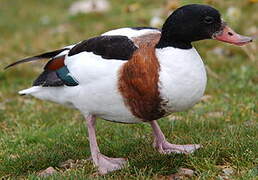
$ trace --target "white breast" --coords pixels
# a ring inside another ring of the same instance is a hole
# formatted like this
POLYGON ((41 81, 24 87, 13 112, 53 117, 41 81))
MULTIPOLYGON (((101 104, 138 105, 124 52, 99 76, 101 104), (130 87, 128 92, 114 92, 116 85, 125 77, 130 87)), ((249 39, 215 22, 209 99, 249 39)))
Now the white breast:
POLYGON ((160 63, 160 82, 159 87, 161 96, 166 104, 164 108, 169 112, 173 112, 185 110, 191 107, 200 100, 205 90, 207 78, 205 68, 201 58, 198 53, 194 48, 187 50, 177 49, 179 48, 167 47, 169 48, 157 49, 156 51, 156 55, 160 63))

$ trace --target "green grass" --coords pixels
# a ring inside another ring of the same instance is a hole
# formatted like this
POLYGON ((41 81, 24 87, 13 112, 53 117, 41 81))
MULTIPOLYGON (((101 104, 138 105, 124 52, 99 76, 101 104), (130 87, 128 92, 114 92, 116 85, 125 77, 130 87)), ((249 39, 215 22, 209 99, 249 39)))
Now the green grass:
MULTIPOLYGON (((246 47, 248 54, 241 48, 227 45, 213 41, 202 41, 195 44, 205 62, 218 77, 210 75, 206 92, 212 98, 198 104, 187 112, 175 113, 183 119, 174 121, 164 118, 159 121, 161 127, 169 141, 175 143, 201 143, 204 147, 192 155, 160 155, 152 147, 151 129, 148 124, 132 125, 117 124, 99 120, 97 124, 97 137, 102 153, 109 156, 118 157, 129 157, 129 167, 102 177, 96 177, 92 174, 97 171, 89 160, 83 167, 66 170, 59 168, 59 172, 49 179, 88 179, 92 178, 109 179, 154 179, 176 173, 179 167, 191 168, 197 172, 193 179, 216 179, 221 173, 219 166, 223 165, 235 169, 230 179, 258 179, 258 152, 257 95, 258 89, 257 60, 258 42, 246 47), (214 55, 212 50, 216 47, 223 48, 228 52, 222 55, 214 55), (255 57, 253 61, 249 58, 251 53, 255 57)), ((37 172, 51 166, 58 168, 58 164, 69 159, 85 159, 89 157, 90 153, 85 122, 79 112, 49 102, 45 102, 29 97, 20 97, 16 91, 29 87, 41 70, 42 63, 34 63, 23 65, 8 71, 0 70, 0 177, 13 179, 20 178, 37 179, 37 172)), ((72 17, 68 14, 68 9, 73 0, 25 0, 1 0, 0 11, 0 45, 0 69, 17 59, 64 46, 118 27, 148 25, 153 9, 165 7, 165 1, 151 0, 128 0, 124 1, 112 0, 112 9, 106 14, 97 14, 79 15, 72 17), (126 7, 134 3, 138 3, 140 8, 130 13, 125 11, 126 7), (60 32, 56 31, 56 27, 64 27, 66 31, 60 32)), ((222 11, 225 18, 238 32, 246 34, 251 27, 258 27, 257 4, 248 3, 248 0, 231 0, 227 1, 217 0, 207 1, 222 11), (231 5, 241 9, 242 13, 236 22, 226 16, 226 11, 231 5)), ((204 1, 184 1, 180 4, 199 2, 204 1)))

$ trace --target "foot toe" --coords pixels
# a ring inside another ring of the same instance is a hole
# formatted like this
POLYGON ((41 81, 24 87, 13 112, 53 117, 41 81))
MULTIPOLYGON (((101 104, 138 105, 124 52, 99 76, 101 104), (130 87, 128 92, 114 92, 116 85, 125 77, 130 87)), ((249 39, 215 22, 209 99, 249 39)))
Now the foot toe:
POLYGON ((182 149, 186 155, 187 154, 194 153, 196 150, 202 147, 200 144, 191 144, 193 145, 189 144, 191 145, 183 145, 182 149))
POLYGON ((99 173, 103 175, 108 173, 109 172, 110 172, 121 169, 127 164, 127 160, 124 158, 110 158, 103 155, 100 158, 99 156, 98 166, 97 164, 99 172, 99 173))
POLYGON ((160 153, 165 154, 175 153, 182 154, 189 154, 194 152, 198 149, 202 147, 203 146, 199 144, 195 144, 181 145, 171 144, 167 142, 163 142, 161 146, 159 146, 160 148, 158 149, 160 153))

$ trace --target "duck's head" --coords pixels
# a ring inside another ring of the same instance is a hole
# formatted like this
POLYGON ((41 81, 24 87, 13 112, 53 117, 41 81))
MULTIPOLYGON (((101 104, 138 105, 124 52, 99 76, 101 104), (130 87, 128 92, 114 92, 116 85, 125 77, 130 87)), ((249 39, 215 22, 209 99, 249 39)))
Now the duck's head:
POLYGON ((194 4, 183 6, 174 11, 167 19, 162 28, 162 32, 160 41, 157 45, 157 48, 162 48, 170 46, 183 49, 187 49, 192 48, 191 42, 207 39, 214 39, 225 42, 241 46, 246 44, 252 41, 252 38, 240 35, 233 31, 221 18, 219 11, 210 6, 206 5, 194 4))

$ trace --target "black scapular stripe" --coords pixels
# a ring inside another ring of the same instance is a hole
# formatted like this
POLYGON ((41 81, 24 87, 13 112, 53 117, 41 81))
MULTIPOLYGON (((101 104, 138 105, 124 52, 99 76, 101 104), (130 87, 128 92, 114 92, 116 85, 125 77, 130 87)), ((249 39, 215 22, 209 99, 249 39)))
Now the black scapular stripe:
POLYGON ((131 29, 136 30, 145 30, 146 29, 153 30, 162 31, 160 29, 152 27, 147 27, 143 26, 145 27, 131 27, 131 29))
POLYGON ((115 36, 102 36, 96 37, 86 40, 83 41, 72 48, 69 52, 68 56, 72 56, 80 53, 85 51, 88 52, 92 52, 97 55, 100 55, 103 59, 108 59, 129 60, 133 53, 137 48, 134 44, 128 37, 124 36, 117 35, 115 36))
POLYGON ((62 49, 57 50, 49 52, 48 52, 38 55, 31 57, 23 59, 22 59, 11 64, 5 67, 4 69, 7 69, 11 67, 19 64, 28 62, 33 61, 39 60, 42 59, 47 59, 55 57, 57 55, 62 52, 66 50, 69 50, 69 48, 64 48, 62 49))

